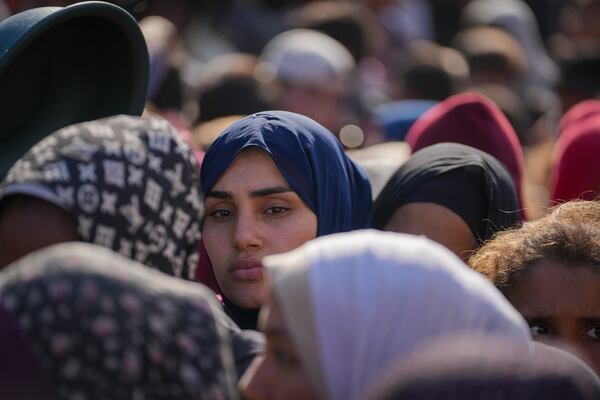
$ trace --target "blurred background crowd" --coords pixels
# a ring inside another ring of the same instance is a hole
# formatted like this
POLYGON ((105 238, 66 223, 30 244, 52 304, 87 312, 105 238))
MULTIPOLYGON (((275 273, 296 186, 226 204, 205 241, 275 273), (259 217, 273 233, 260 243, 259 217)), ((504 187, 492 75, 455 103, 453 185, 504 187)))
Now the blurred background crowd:
MULTIPOLYGON (((526 169, 523 181, 524 205, 531 217, 539 216, 552 197, 551 170, 554 163, 554 143, 564 127, 557 122, 575 104, 597 96, 600 85, 597 71, 600 66, 600 31, 596 22, 600 16, 600 2, 592 0, 385 0, 311 1, 291 0, 147 1, 113 1, 139 19, 150 50, 151 72, 147 110, 164 116, 180 130, 189 132, 192 142, 201 150, 205 150, 215 137, 238 116, 269 109, 289 110, 309 116, 337 134, 344 146, 353 149, 392 140, 403 140, 413 121, 436 103, 460 92, 478 92, 492 100, 505 114, 523 147, 526 169)), ((64 6, 75 2, 67 1, 6 0, 2 11, 5 16, 38 6, 64 6)))
MULTIPOLYGON (((436 398, 544 398, 593 399, 600 393, 600 276, 600 134, 600 0, 112 0, 133 16, 132 27, 105 40, 89 31, 120 28, 118 12, 110 24, 69 25, 84 39, 72 41, 58 29, 20 54, 10 69, 0 62, 0 109, 24 113, 5 122, 7 134, 0 139, 0 374, 7 393, 25 393, 36 399, 59 398, 238 398, 240 388, 245 398, 415 399, 436 398), (110 99, 129 96, 128 73, 143 71, 130 92, 144 92, 146 58, 142 34, 149 54, 149 80, 142 118, 112 115, 110 99), (107 56, 125 60, 132 52, 141 62, 123 67, 96 62, 107 56), (137 36, 142 46, 117 47, 118 38, 137 36), (439 338, 445 339, 411 359, 412 352, 439 338), (18 73, 27 86, 8 85, 18 73), (565 349, 583 359, 541 344, 538 340, 565 349), (80 98, 92 105, 84 112, 77 107, 80 98), (88 118, 90 108, 108 119, 88 118), (30 119, 26 105, 40 113, 30 119)), ((0 46, 17 30, 14 16, 36 7, 73 5, 76 1, 0 0, 0 46)), ((31 22, 30 37, 58 12, 31 22)))

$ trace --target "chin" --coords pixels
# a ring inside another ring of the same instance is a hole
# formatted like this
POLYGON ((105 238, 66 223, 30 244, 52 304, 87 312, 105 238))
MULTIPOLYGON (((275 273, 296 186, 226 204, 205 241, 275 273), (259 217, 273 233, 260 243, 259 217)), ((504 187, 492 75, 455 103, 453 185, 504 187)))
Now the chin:
POLYGON ((229 297, 230 300, 240 307, 248 309, 253 309, 261 307, 266 302, 267 296, 265 286, 263 281, 257 281, 256 283, 248 284, 243 288, 239 287, 234 290, 233 296, 229 297))

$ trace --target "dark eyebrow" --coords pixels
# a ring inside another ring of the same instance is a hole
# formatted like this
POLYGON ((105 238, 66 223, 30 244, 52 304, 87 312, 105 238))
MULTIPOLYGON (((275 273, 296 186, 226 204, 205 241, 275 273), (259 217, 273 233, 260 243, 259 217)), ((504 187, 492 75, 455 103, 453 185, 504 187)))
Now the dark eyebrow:
MULTIPOLYGON (((263 197, 275 194, 285 193, 294 191, 291 188, 283 186, 276 186, 267 188, 255 190, 250 193, 250 197, 263 197)), ((232 199, 233 195, 231 192, 215 190, 210 192, 205 196, 220 199, 232 199)))
POLYGON ((585 326, 600 326, 600 317, 587 317, 582 319, 585 326))
POLYGON ((206 197, 211 197, 219 199, 231 199, 234 197, 233 196, 230 192, 222 191, 211 191, 206 194, 206 197))
POLYGON ((523 315, 524 319, 526 320, 529 325, 539 323, 547 324, 552 322, 553 320, 554 319, 550 316, 533 316, 523 315))
POLYGON ((294 191, 291 188, 283 186, 276 186, 274 187, 260 189, 253 191, 250 193, 251 197, 263 197, 275 194, 285 193, 294 191))

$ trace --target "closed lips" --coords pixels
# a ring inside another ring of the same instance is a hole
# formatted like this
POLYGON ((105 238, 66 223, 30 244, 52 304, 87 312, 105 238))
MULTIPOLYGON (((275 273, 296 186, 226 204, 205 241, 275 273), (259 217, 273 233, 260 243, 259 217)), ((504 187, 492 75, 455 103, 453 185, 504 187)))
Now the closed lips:
POLYGON ((259 263, 239 263, 232 268, 231 273, 234 278, 241 280, 262 280, 263 274, 263 266, 259 263))

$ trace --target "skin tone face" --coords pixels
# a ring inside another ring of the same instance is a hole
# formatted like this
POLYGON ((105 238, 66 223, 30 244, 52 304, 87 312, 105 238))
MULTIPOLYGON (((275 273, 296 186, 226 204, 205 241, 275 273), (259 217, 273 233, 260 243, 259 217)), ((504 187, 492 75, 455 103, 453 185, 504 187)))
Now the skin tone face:
POLYGON ((588 362, 596 372, 600 374, 600 272, 588 266, 566 265, 562 263, 548 260, 542 260, 533 266, 523 275, 518 278, 515 285, 507 292, 507 298, 524 317, 529 322, 534 339, 553 345, 557 345, 575 353, 588 362))
POLYGON ((268 154, 261 150, 251 149, 241 152, 206 196, 205 207, 205 220, 202 233, 205 246, 218 283, 225 296, 237 306, 250 309, 260 307, 265 301, 265 289, 261 260, 265 256, 289 251, 316 237, 317 229, 317 217, 289 186, 268 154))
POLYGON ((19 195, 7 198, 0 207, 0 269, 12 262, 32 252, 47 246, 63 242, 80 240, 74 219, 64 210, 48 202, 31 197, 19 195))
POLYGON ((443 245, 452 251, 458 256, 465 261, 470 257, 472 253, 478 246, 476 241, 468 225, 456 214, 447 208, 437 204, 416 202, 407 204, 400 207, 396 210, 383 230, 418 235, 422 235, 443 245))
POLYGON ((345 95, 339 89, 325 85, 317 87, 287 86, 278 101, 278 108, 281 109, 295 112, 310 117, 333 132, 337 132, 340 127, 340 121, 343 121, 347 113, 345 109, 344 101, 345 95))
POLYGON ((240 381, 240 385, 244 398, 249 400, 256 399, 274 399, 297 400, 304 399, 309 400, 318 398, 312 387, 306 374, 295 346, 289 334, 279 305, 275 299, 271 298, 270 304, 262 308, 259 320, 259 325, 265 334, 267 344, 265 354, 256 358, 246 372, 240 381))

